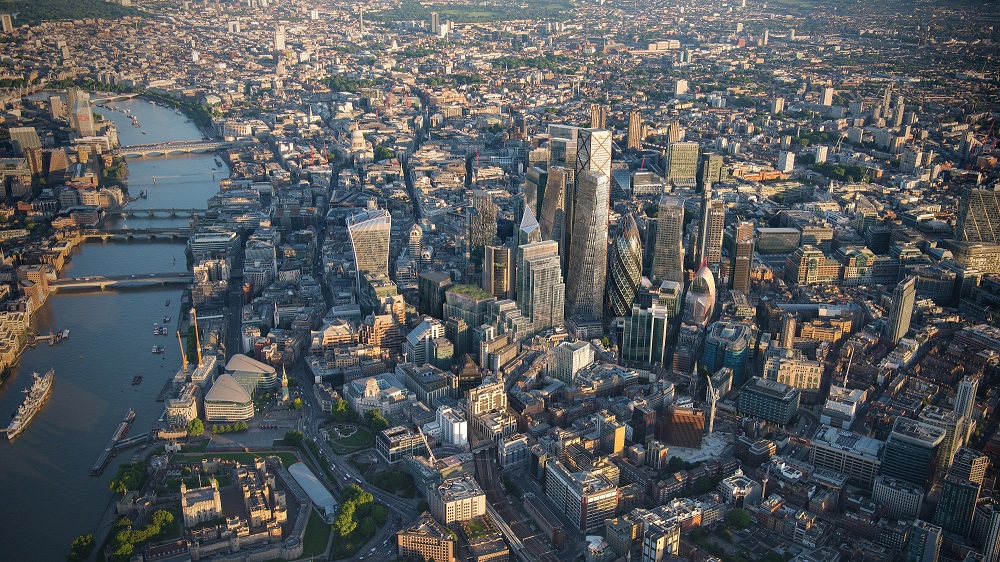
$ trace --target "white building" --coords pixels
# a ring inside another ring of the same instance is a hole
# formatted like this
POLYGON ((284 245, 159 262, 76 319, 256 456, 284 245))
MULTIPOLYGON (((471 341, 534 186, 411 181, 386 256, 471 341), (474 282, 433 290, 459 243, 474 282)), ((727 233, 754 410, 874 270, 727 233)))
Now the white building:
POLYGON ((573 384, 576 373, 594 363, 595 354, 593 349, 587 341, 575 341, 562 343, 554 349, 555 359, 553 377, 567 384, 573 384))
POLYGON ((452 408, 447 406, 441 406, 437 408, 436 417, 436 421, 440 429, 441 435, 441 440, 442 444, 464 447, 468 445, 468 423, 461 411, 452 408))

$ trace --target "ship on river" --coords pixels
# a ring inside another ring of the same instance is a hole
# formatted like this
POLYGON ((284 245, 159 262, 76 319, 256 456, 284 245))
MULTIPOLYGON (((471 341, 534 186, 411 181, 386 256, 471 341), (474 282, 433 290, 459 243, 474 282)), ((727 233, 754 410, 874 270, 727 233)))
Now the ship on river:
POLYGON ((33 383, 30 389, 24 391, 26 395, 24 402, 19 406, 18 410, 6 431, 8 439, 12 440, 22 432, 32 420, 50 395, 54 378, 54 369, 51 369, 43 375, 32 373, 33 383))

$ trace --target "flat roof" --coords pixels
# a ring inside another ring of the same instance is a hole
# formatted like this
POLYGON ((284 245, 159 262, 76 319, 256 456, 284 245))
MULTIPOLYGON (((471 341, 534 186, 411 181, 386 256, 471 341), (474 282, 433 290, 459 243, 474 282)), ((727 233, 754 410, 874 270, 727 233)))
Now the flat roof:
POLYGON ((328 519, 332 518, 337 508, 337 504, 332 495, 305 464, 301 462, 297 462, 288 467, 288 471, 307 494, 313 503, 328 519))

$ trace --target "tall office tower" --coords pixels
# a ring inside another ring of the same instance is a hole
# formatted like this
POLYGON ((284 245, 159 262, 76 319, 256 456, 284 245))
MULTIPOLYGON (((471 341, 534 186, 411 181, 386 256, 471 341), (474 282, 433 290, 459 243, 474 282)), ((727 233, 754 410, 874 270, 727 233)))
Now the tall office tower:
POLYGON ((408 248, 411 260, 419 271, 421 263, 421 258, 423 250, 423 241, 422 243, 423 232, 421 228, 418 224, 414 223, 410 230, 408 240, 408 248))
POLYGON ((788 151, 780 151, 776 166, 776 170, 786 174, 790 173, 794 170, 795 162, 795 153, 788 151))
POLYGON ((667 126, 667 130, 666 134, 668 143, 672 143, 681 142, 683 138, 683 131, 681 126, 678 121, 671 121, 667 126))
POLYGON ((607 285, 607 306, 608 314, 612 317, 623 317, 629 315, 641 280, 642 260, 642 247, 639 232, 632 214, 627 214, 620 219, 618 226, 618 234, 612 243, 608 262, 607 285))
POLYGON ((577 177, 577 182, 568 265, 571 275, 567 275, 566 299, 568 314, 576 319, 603 321, 603 298, 607 274, 608 236, 608 224, 610 189, 609 175, 585 168, 577 177))
POLYGON ((505 246, 485 246, 485 259, 483 271, 482 285, 484 290, 500 299, 513 299, 516 286, 514 252, 512 248, 505 246))
POLYGON ((274 33, 274 51, 281 51, 285 50, 286 46, 286 34, 284 26, 278 25, 274 33))
POLYGON ((684 323, 702 328, 706 326, 713 316, 716 299, 716 289, 714 276, 708 266, 702 266, 697 272, 684 299, 684 314, 683 319, 684 323))
POLYGON ((672 311, 666 306, 654 305, 646 309, 637 304, 633 304, 630 315, 626 316, 624 326, 621 349, 622 359, 628 363, 633 363, 645 365, 661 365, 666 347, 670 320, 672 311))
POLYGON ((779 347, 783 349, 794 349, 794 345, 796 337, 797 316, 793 313, 784 313, 781 318, 781 325, 779 347))
POLYGON ((2 29, 3 33, 8 34, 12 33, 14 28, 13 26, 11 13, 6 13, 1 15, 0 16, 0 23, 2 23, 2 29))
POLYGON ((894 345, 898 343, 900 339, 904 337, 909 329, 916 293, 916 277, 911 275, 901 281, 893 291, 890 310, 885 329, 884 337, 894 345))
POLYGON ((986 562, 1000 562, 1000 509, 993 509, 991 515, 987 529, 987 533, 983 543, 982 554, 986 562))
POLYGON ((570 174, 569 180, 571 184, 576 170, 576 162, 580 127, 557 124, 552 124, 548 126, 549 144, 549 169, 555 166, 560 166, 566 169, 570 174))
MULTIPOLYGON (((543 240, 553 240, 561 244, 563 240, 563 235, 565 228, 565 192, 570 183, 570 175, 567 169, 561 166, 549 167, 539 222, 543 240)), ((560 252, 566 251, 560 248, 560 252)))
POLYGON ((955 230, 955 239, 960 241, 981 242, 1000 244, 1000 185, 990 188, 963 188, 960 194, 959 204, 955 230))
POLYGON ((591 104, 590 111, 590 127, 595 128, 602 129, 606 128, 608 110, 607 106, 600 104, 591 104))
POLYGON ((565 303, 565 287, 562 276, 557 242, 550 240, 520 246, 517 250, 517 305, 522 314, 528 318, 531 323, 531 330, 535 332, 555 326, 563 324, 565 303))
POLYGON ((717 271, 721 260, 721 250, 724 233, 726 210, 725 202, 720 199, 713 199, 707 203, 704 218, 706 227, 702 231, 707 238, 702 247, 703 251, 701 262, 708 264, 713 271, 717 271))
POLYGON ((62 119, 65 115, 65 106, 61 97, 57 95, 53 95, 48 98, 50 109, 50 115, 52 119, 62 119))
POLYGON ((942 528, 924 521, 917 519, 913 524, 910 535, 910 541, 905 558, 905 562, 937 562, 942 542, 942 528))
POLYGON ((821 103, 825 106, 833 106, 833 99, 835 91, 833 87, 824 87, 822 91, 822 98, 821 103))
POLYGON ((611 172, 612 144, 612 135, 610 131, 602 129, 578 129, 577 151, 575 163, 575 169, 577 177, 583 171, 593 171, 604 175, 610 182, 611 172))
POLYGON ((770 113, 777 114, 783 112, 785 108, 785 99, 782 97, 778 97, 771 101, 770 113))
POLYGON ((466 211, 468 233, 467 238, 467 255, 473 263, 481 263, 484 247, 493 244, 496 237, 498 208, 491 195, 479 189, 473 189, 472 200, 466 211))
POLYGON ((945 437, 945 430, 907 418, 897 417, 884 449, 880 474, 919 485, 926 489, 933 476, 938 453, 945 437))
POLYGON ((536 216, 540 216, 547 185, 548 171, 536 166, 532 166, 527 169, 525 177, 524 196, 524 205, 525 209, 530 209, 536 216))
POLYGON ((975 482, 982 485, 986 471, 989 468, 990 460, 988 456, 976 450, 965 447, 962 447, 957 450, 952 462, 952 464, 948 471, 950 475, 975 482))
POLYGON ((980 484, 950 475, 943 480, 941 495, 935 511, 934 522, 945 531, 964 536, 968 536, 975 507, 979 496, 980 484))
POLYGON ((27 150, 33 148, 41 148, 41 141, 34 127, 11 127, 9 130, 10 139, 14 144, 17 151, 22 155, 26 154, 27 150))
POLYGON ((769 42, 769 30, 765 29, 763 33, 762 42, 763 46, 767 46, 769 42))
POLYGON ((361 291, 361 281, 365 274, 380 274, 388 276, 389 248, 391 225, 391 216, 388 211, 381 209, 374 209, 356 213, 347 219, 347 228, 351 241, 357 273, 356 286, 359 296, 361 291))
POLYGON ((430 17, 430 29, 431 33, 436 35, 439 34, 440 28, 440 18, 438 12, 431 12, 430 17))
POLYGON ((734 246, 730 272, 731 288, 738 291, 747 292, 750 286, 750 277, 752 272, 755 247, 753 236, 754 230, 754 223, 747 221, 741 221, 734 227, 734 246))
POLYGON ((67 94, 71 111, 71 124, 80 137, 95 136, 95 131, 89 93, 78 89, 72 89, 67 94))
POLYGON ((676 142, 668 144, 666 159, 665 175, 667 180, 682 183, 695 184, 698 175, 699 147, 696 142, 676 142))
POLYGON ((642 122, 640 112, 637 110, 632 110, 629 115, 627 138, 627 149, 632 150, 637 150, 641 149, 642 133, 642 122))
POLYGON ((968 375, 963 378, 958 387, 957 392, 954 409, 955 413, 971 421, 975 403, 975 399, 977 394, 979 382, 979 377, 968 375))
POLYGON ((902 95, 898 95, 895 101, 895 105, 893 114, 894 118, 894 126, 899 127, 902 125, 905 111, 905 106, 904 99, 902 95))
POLYGON ((665 281, 685 282, 684 275, 684 252, 683 239, 684 205, 683 199, 676 196, 664 195, 659 199, 656 221, 656 231, 653 256, 651 268, 651 276, 654 282, 665 281))
POLYGON ((518 230, 518 235, 517 244, 521 245, 538 242, 542 241, 541 227, 535 217, 534 213, 531 209, 526 208, 522 216, 521 223, 518 230))

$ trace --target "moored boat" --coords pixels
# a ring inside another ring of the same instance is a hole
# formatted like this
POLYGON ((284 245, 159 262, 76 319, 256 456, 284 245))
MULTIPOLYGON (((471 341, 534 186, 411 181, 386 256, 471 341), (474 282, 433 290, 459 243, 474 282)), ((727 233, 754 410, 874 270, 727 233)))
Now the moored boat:
POLYGON ((51 394, 54 378, 54 369, 51 369, 43 375, 32 373, 33 383, 30 389, 23 391, 26 395, 25 400, 19 407, 6 431, 8 439, 12 440, 22 432, 33 419, 42 406, 51 394))

